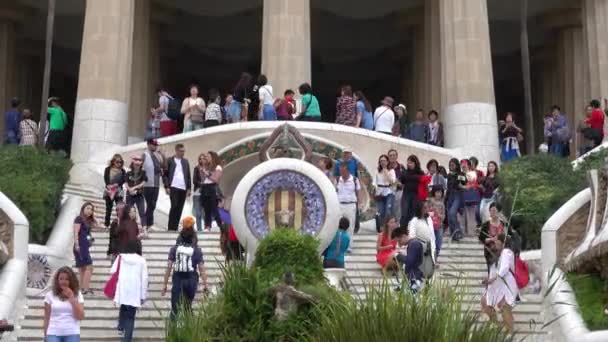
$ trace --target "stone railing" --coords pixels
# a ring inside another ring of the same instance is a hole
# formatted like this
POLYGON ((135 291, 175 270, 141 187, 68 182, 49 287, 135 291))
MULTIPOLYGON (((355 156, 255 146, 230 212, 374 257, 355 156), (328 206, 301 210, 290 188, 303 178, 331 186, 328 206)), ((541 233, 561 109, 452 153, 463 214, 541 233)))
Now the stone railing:
POLYGON ((569 253, 573 251, 576 246, 584 236, 590 210, 592 194, 591 196, 591 189, 587 188, 574 196, 552 215, 543 227, 541 240, 542 250, 542 265, 543 273, 548 272, 553 266, 561 263, 569 253))
POLYGON ((553 268, 547 276, 547 284, 552 290, 547 292, 543 302, 545 319, 545 322, 549 322, 546 329, 549 329, 553 341, 558 342, 601 342, 608 341, 608 330, 590 332, 587 328, 582 318, 579 313, 579 308, 575 296, 571 287, 566 280, 564 274, 560 268, 553 268))
MULTIPOLYGON (((6 255, 8 260, 2 265, 0 265, 0 320, 5 319, 16 325, 18 319, 21 315, 25 297, 25 290, 27 267, 27 247, 29 235, 29 224, 25 216, 14 204, 10 199, 0 192, 0 241, 5 247, 6 255)), ((1 340, 7 340, 13 338, 12 334, 5 333, 1 340)))
POLYGON ((27 258, 28 265, 27 284, 28 291, 38 292, 48 286, 49 280, 54 271, 63 266, 71 266, 73 262, 73 254, 72 250, 73 242, 73 222, 75 217, 79 215, 82 204, 82 198, 75 196, 68 196, 67 200, 63 203, 60 214, 56 221, 51 234, 47 241, 46 245, 30 244, 27 249, 28 253, 27 258))
POLYGON ((544 226, 542 232, 542 268, 544 277, 543 286, 545 290, 544 309, 545 322, 550 322, 547 328, 551 333, 554 341, 580 341, 585 342, 608 341, 608 330, 591 332, 586 327, 579 313, 577 302, 570 286, 566 280, 563 270, 592 271, 601 271, 605 277, 606 267, 602 267, 600 257, 606 254, 605 247, 608 242, 608 201, 607 197, 608 189, 607 178, 603 171, 592 170, 588 172, 587 176, 589 187, 575 195, 551 216, 544 226))

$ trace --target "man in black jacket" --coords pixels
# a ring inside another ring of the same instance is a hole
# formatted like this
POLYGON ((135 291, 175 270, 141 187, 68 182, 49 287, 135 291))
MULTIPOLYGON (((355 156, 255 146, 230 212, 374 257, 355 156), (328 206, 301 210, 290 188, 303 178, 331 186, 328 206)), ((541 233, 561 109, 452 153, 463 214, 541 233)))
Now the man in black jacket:
POLYGON ((183 144, 177 144, 175 147, 175 155, 167 160, 166 172, 164 172, 163 181, 167 193, 170 197, 171 205, 168 222, 168 230, 177 231, 180 219, 186 198, 190 196, 191 188, 191 179, 190 166, 188 160, 184 158, 185 149, 183 144))

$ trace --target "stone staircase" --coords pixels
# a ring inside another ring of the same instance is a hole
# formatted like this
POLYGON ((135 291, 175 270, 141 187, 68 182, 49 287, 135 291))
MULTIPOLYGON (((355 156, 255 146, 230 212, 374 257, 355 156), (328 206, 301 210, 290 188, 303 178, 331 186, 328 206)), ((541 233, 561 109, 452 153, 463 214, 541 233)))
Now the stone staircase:
MULTIPOLYGON (((164 320, 168 315, 170 304, 169 293, 165 298, 160 295, 164 270, 166 266, 169 248, 174 244, 177 233, 156 230, 150 233, 149 239, 143 241, 143 252, 148 264, 149 278, 149 299, 144 306, 137 314, 134 338, 138 341, 164 341, 164 320)), ((85 310, 86 318, 81 323, 81 340, 86 341, 119 341, 116 329, 118 314, 118 310, 110 300, 104 297, 102 289, 109 276, 110 262, 106 257, 108 241, 108 231, 94 231, 95 243, 91 251, 94 262, 94 270, 91 287, 96 294, 85 296, 85 310)), ((445 242, 439 258, 440 268, 436 275, 450 284, 458 285, 464 293, 465 308, 478 312, 480 308, 479 302, 483 289, 481 282, 486 273, 482 247, 474 238, 468 238, 458 243, 445 242)), ((365 295, 365 286, 381 280, 381 272, 375 261, 376 233, 365 225, 360 233, 353 238, 353 253, 347 256, 346 261, 347 274, 346 281, 351 292, 357 295, 365 295)), ((540 329, 542 325, 542 296, 529 294, 524 296, 524 302, 515 308, 515 317, 518 342, 524 338, 526 342, 543 341, 546 336, 540 329)), ((42 341, 42 329, 44 309, 43 294, 28 296, 24 319, 19 328, 19 341, 42 341)), ((214 292, 220 281, 220 265, 224 260, 219 247, 219 233, 215 229, 210 233, 200 233, 199 242, 203 250, 208 278, 214 292)), ((105 205, 99 194, 76 185, 71 185, 66 188, 66 193, 80 196, 94 203, 98 220, 103 221, 105 205)), ((164 221, 158 224, 165 225, 164 221)))

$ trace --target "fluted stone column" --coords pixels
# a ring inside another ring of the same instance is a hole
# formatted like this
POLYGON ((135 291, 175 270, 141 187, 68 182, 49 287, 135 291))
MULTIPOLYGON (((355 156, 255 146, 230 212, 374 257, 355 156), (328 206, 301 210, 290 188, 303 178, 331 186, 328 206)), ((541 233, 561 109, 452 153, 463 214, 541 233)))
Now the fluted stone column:
POLYGON ((441 53, 441 37, 440 14, 440 9, 439 0, 426 0, 424 6, 424 27, 424 40, 425 58, 426 62, 425 67, 425 105, 428 110, 435 109, 439 111, 441 108, 441 53))
POLYGON ((150 42, 151 38, 150 31, 150 0, 135 0, 135 13, 133 33, 133 46, 132 71, 130 93, 128 133, 128 137, 144 139, 146 122, 149 116, 150 108, 152 104, 149 99, 150 86, 151 80, 149 64, 151 60, 150 47, 150 42))
POLYGON ((429 111, 426 101, 427 79, 425 72, 428 61, 425 49, 425 29, 424 25, 420 25, 414 28, 413 45, 413 59, 412 68, 414 80, 413 90, 414 100, 413 104, 410 104, 410 115, 415 115, 415 110, 419 108, 429 111), (412 105, 417 108, 411 107, 412 105))
POLYGON ((268 77, 269 82, 273 87, 275 97, 282 96, 283 91, 289 88, 295 90, 302 82, 311 82, 311 49, 310 16, 310 0, 264 0, 263 16, 262 61, 261 71, 268 77))
MULTIPOLYGON (((131 86, 132 48, 135 5, 135 0, 94 0, 86 2, 85 18, 75 117, 71 157, 76 167, 87 162, 95 154, 118 145, 127 144, 128 104, 131 86)), ((78 172, 72 172, 72 177, 79 177, 78 172)))
MULTIPOLYGON (((15 23, 8 18, 9 17, 0 16, 0 112, 3 113, 10 107, 10 99, 17 95, 13 80, 15 77, 15 63, 16 59, 15 52, 15 23)), ((0 141, 4 141, 5 127, 4 117, 0 121, 0 141)))
POLYGON ((499 159, 497 119, 494 91, 487 5, 486 0, 440 0, 442 73, 442 100, 446 147, 454 149, 463 157, 476 156, 482 162, 499 159))
MULTIPOLYGON (((585 115, 585 107, 589 102, 589 77, 588 66, 585 62, 585 44, 583 31, 582 27, 567 27, 560 30, 558 34, 557 54, 558 58, 558 71, 561 106, 563 113, 565 113, 571 127, 576 127, 580 121, 584 119, 585 115)), ((572 155, 574 156, 579 147, 578 141, 574 139, 574 143, 571 149, 572 155)))
POLYGON ((600 99, 604 97, 608 97, 608 7, 608 1, 604 0, 583 0, 583 25, 586 38, 586 43, 589 71, 590 97, 596 99, 600 99))

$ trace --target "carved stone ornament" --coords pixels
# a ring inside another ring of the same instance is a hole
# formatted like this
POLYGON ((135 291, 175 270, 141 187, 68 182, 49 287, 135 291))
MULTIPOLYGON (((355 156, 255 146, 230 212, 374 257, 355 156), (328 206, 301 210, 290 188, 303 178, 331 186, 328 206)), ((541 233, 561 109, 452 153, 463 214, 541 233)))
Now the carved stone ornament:
POLYGON ((291 158, 292 156, 291 152, 293 144, 302 151, 300 159, 306 161, 311 162, 313 154, 312 147, 295 127, 286 123, 277 127, 266 141, 260 148, 259 156, 261 163, 271 159, 284 158, 291 158))

